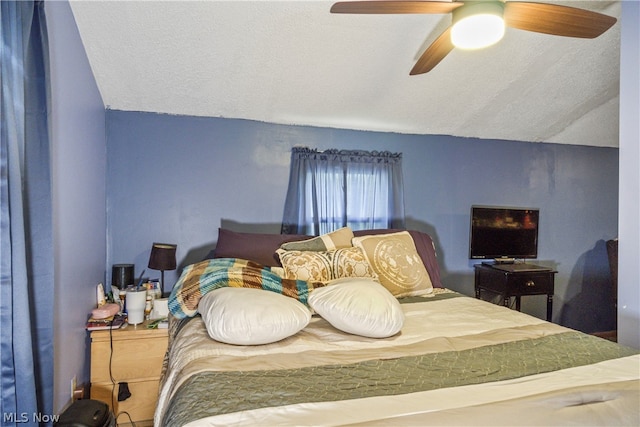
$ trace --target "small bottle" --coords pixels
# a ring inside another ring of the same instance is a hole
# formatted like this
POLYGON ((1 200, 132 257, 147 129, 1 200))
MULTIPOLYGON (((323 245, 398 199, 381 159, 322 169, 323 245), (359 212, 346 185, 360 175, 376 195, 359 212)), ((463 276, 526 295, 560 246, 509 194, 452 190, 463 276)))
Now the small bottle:
POLYGON ((153 300, 152 298, 148 293, 146 297, 145 310, 145 319, 148 320, 150 319, 150 314, 152 310, 153 300))
POLYGON ((158 281, 154 281, 153 284, 154 298, 157 299, 162 298, 162 295, 159 282, 158 281))
POLYGON ((104 288, 102 283, 101 283, 97 285, 96 294, 97 306, 98 308, 106 304, 106 300, 105 295, 104 288))
POLYGON ((126 313, 125 301, 126 299, 126 290, 124 289, 120 289, 118 293, 121 307, 121 311, 122 313, 126 313))

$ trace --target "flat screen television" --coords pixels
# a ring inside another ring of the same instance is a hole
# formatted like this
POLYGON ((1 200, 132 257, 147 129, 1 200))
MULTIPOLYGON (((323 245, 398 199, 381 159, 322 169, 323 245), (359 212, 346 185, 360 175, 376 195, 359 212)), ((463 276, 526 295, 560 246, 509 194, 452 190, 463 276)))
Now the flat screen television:
POLYGON ((471 211, 470 240, 470 259, 493 259, 499 262, 511 262, 515 259, 537 258, 538 242, 539 209, 529 208, 480 206, 472 206, 471 211))

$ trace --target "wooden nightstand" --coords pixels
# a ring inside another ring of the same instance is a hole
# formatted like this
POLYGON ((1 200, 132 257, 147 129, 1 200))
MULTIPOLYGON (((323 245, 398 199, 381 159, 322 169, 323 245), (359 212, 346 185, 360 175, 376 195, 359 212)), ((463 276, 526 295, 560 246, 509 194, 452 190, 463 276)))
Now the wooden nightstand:
POLYGON ((554 276, 557 272, 549 268, 528 264, 495 264, 483 263, 475 265, 475 288, 476 298, 481 298, 481 291, 485 290, 500 294, 504 305, 508 307, 511 297, 515 297, 516 303, 516 310, 520 312, 521 296, 534 295, 547 295, 547 307, 546 320, 551 322, 554 290, 554 276))
MULTIPOLYGON (((136 426, 151 425, 157 401, 161 369, 167 347, 168 337, 167 329, 146 329, 146 322, 137 326, 129 325, 124 328, 113 330, 111 335, 109 330, 91 331, 91 389, 90 394, 92 399, 100 400, 108 404, 116 416, 122 412, 127 412, 136 426), (127 382, 131 397, 118 403, 118 382, 127 382), (111 360, 111 374, 109 367, 111 360)), ((119 423, 129 423, 129 418, 123 414, 118 419, 119 423)))

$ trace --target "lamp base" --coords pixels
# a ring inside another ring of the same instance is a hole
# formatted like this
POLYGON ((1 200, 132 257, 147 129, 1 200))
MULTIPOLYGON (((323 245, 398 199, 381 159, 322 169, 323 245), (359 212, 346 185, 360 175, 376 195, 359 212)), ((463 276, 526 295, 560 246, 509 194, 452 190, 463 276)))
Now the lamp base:
POLYGON ((165 297, 164 286, 164 270, 161 270, 161 278, 160 285, 161 295, 163 299, 165 297))

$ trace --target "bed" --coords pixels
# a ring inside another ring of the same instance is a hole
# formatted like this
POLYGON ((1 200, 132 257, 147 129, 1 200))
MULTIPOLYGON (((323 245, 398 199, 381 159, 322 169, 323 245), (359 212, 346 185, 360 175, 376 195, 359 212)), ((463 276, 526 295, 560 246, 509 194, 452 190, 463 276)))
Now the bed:
POLYGON ((186 268, 170 296, 169 346, 165 360, 154 424, 165 426, 254 426, 361 425, 365 426, 524 425, 640 425, 640 359, 637 350, 573 330, 500 306, 456 293, 442 286, 433 242, 427 234, 417 231, 381 230, 354 232, 341 230, 328 237, 293 236, 239 233, 221 229, 214 257, 186 268), (402 274, 390 274, 375 256, 386 256, 386 267, 398 267, 398 263, 407 262, 402 274), (309 268, 309 259, 317 260, 331 271, 325 280, 317 280, 323 268, 309 268))

